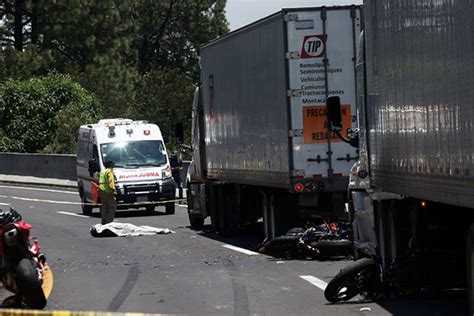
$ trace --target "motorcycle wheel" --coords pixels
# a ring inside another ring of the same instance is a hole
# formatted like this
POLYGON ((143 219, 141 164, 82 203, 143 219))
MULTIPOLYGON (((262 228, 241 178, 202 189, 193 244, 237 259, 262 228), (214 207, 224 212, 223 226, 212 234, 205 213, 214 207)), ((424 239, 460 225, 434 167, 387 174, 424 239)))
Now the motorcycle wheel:
POLYGON ((43 309, 46 305, 47 301, 45 296, 36 270, 34 261, 30 259, 24 258, 19 263, 16 269, 16 282, 21 295, 25 301, 28 306, 33 309, 43 309))
POLYGON ((364 286, 369 278, 372 277, 375 266, 374 260, 368 258, 364 258, 354 262, 350 265, 339 272, 328 284, 324 292, 324 296, 329 302, 334 303, 339 301, 348 300, 354 297, 362 291, 364 290, 364 286))
POLYGON ((350 256, 353 252, 353 244, 350 240, 344 239, 337 239, 339 240, 333 239, 335 240, 321 240, 315 243, 312 243, 311 246, 318 249, 321 255, 329 257, 332 256, 350 256))

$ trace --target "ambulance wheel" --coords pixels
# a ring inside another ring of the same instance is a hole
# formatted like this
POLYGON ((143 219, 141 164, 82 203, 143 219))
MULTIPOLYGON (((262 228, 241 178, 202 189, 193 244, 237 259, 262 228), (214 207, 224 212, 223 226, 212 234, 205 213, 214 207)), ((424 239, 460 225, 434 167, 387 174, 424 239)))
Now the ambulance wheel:
POLYGON ((165 204, 165 210, 166 214, 175 214, 175 206, 174 202, 169 203, 165 204))
POLYGON ((93 209, 92 205, 89 205, 85 197, 86 196, 82 196, 81 201, 82 202, 81 206, 83 215, 91 216, 93 209))

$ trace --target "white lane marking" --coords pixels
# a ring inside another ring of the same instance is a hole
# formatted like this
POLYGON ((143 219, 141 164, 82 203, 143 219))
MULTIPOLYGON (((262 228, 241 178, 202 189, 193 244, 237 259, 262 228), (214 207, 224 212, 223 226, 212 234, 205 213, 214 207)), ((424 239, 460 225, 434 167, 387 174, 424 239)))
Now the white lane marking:
POLYGON ((324 291, 326 288, 328 284, 325 282, 311 275, 301 275, 300 277, 308 282, 321 289, 324 291))
POLYGON ((243 253, 249 255, 258 255, 260 254, 246 249, 231 245, 226 244, 222 246, 228 249, 243 253))
MULTIPOLYGON (((79 202, 76 202, 60 201, 47 200, 39 199, 28 198, 13 196, 0 195, 0 198, 10 199, 14 199, 18 200, 34 202, 39 202, 56 204, 77 205, 81 205, 83 203, 79 202)), ((92 203, 88 203, 86 204, 90 204, 92 203)))
POLYGON ((63 214, 66 215, 74 216, 84 218, 90 218, 92 217, 88 216, 72 213, 68 212, 58 211, 57 213, 63 214))
POLYGON ((6 186, 0 185, 0 188, 18 189, 27 190, 41 191, 50 192, 62 193, 67 194, 71 194, 78 195, 78 192, 64 191, 50 189, 34 188, 27 187, 13 186, 6 186))

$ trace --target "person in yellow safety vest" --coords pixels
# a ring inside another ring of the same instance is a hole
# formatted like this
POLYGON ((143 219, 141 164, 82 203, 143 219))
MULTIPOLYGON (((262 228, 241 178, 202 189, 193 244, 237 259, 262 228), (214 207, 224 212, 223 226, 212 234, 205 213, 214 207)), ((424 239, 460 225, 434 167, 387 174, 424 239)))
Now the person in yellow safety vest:
POLYGON ((104 225, 108 223, 113 222, 115 216, 115 212, 117 207, 117 203, 115 197, 116 193, 115 191, 115 187, 114 172, 113 171, 114 163, 109 160, 104 163, 105 169, 102 170, 99 175, 99 185, 98 189, 101 202, 101 224, 104 225))

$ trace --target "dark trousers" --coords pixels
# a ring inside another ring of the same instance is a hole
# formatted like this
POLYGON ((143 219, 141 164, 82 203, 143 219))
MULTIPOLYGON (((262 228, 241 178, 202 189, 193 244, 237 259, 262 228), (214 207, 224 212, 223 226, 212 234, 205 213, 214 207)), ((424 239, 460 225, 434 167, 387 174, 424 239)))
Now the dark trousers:
POLYGON ((181 177, 180 172, 173 172, 172 175, 178 187, 179 193, 179 198, 182 199, 183 197, 183 183, 181 177))
POLYGON ((101 201, 101 224, 104 225, 108 223, 113 222, 117 205, 115 197, 112 193, 107 193, 103 191, 99 190, 99 194, 101 201))

